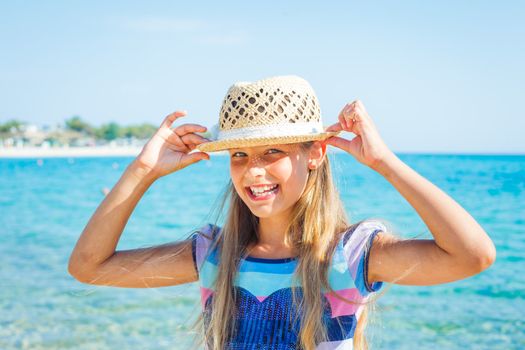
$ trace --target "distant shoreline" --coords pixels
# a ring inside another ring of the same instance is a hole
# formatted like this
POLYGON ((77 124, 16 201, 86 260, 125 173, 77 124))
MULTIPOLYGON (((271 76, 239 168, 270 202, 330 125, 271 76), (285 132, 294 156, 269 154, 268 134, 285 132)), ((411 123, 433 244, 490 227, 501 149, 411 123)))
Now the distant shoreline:
POLYGON ((119 146, 117 147, 103 146, 93 147, 62 147, 58 148, 30 147, 26 147, 0 148, 0 158, 39 158, 72 157, 104 157, 127 156, 137 156, 143 148, 141 147, 125 147, 119 146))
MULTIPOLYGON (((0 159, 19 158, 53 158, 98 157, 136 157, 144 146, 92 146, 90 147, 20 147, 0 148, 0 159)), ((399 155, 420 155, 443 156, 516 156, 520 157, 525 156, 525 153, 484 153, 466 152, 462 153, 446 152, 404 152, 394 152, 399 155)), ((332 147, 329 152, 332 153, 340 153, 344 151, 332 147)), ((227 152, 222 151, 214 153, 218 155, 227 154, 227 152)))

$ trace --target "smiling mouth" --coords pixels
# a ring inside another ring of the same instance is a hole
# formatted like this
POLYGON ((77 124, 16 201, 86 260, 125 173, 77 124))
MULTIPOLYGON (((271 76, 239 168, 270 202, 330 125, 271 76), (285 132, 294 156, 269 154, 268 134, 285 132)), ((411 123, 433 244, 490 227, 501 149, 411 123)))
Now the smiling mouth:
POLYGON ((255 200, 259 200, 268 199, 275 195, 278 191, 280 186, 276 185, 269 185, 267 186, 262 186, 252 187, 250 186, 245 188, 251 199, 255 200))

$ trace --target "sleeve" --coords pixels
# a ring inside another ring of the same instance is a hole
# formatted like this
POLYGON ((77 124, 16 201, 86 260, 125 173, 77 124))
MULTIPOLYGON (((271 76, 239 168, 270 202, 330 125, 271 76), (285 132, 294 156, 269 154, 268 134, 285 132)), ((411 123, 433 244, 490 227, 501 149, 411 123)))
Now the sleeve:
POLYGON ((356 287, 362 296, 366 296, 371 293, 379 291, 383 285, 383 282, 378 281, 371 284, 367 281, 368 273, 368 269, 370 252, 374 238, 379 232, 386 232, 387 230, 384 224, 377 220, 366 220, 349 229, 344 236, 343 245, 345 258, 347 262, 350 273, 356 287))
POLYGON ((219 228, 211 224, 208 224, 197 230, 190 238, 192 245, 192 256, 194 265, 196 270, 198 274, 200 274, 200 270, 203 263, 206 257, 211 244, 217 235, 219 228))

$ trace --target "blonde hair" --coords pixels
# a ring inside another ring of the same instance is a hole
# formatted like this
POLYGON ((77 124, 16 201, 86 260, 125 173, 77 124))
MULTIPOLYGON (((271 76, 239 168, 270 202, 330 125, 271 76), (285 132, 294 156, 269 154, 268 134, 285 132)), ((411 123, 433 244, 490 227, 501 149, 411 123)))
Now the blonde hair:
MULTIPOLYGON (((299 281, 302 288, 302 298, 297 297, 297 288, 292 286, 292 299, 298 310, 302 310, 300 332, 298 336, 300 348, 308 350, 315 349, 316 345, 327 339, 327 333, 323 322, 324 300, 318 296, 325 290, 332 292, 335 297, 349 303, 363 305, 358 324, 354 334, 354 349, 367 349, 367 343, 364 335, 367 319, 367 305, 370 301, 361 303, 343 298, 335 293, 328 283, 328 270, 333 254, 342 234, 348 230, 349 222, 337 190, 334 184, 328 157, 326 157, 320 166, 315 170, 310 171, 304 192, 293 208, 291 218, 285 232, 285 241, 293 246, 299 253, 298 264, 293 277, 299 281)), ((241 199, 230 181, 221 203, 221 211, 229 198, 229 207, 221 233, 210 249, 218 248, 218 271, 214 287, 210 316, 206 320, 202 313, 193 326, 204 332, 204 338, 200 340, 199 345, 205 342, 209 350, 222 350, 233 335, 234 329, 233 322, 236 310, 236 303, 234 291, 234 282, 241 258, 247 254, 246 249, 250 243, 257 242, 258 219, 241 199)), ((301 143, 301 150, 306 151, 312 146, 313 142, 301 143)))

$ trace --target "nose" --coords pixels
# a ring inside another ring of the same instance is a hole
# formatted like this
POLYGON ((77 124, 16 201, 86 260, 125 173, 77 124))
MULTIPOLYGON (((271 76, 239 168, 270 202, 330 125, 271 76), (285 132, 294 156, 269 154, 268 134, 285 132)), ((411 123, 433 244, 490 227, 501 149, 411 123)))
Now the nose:
POLYGON ((266 171, 265 167, 266 165, 262 160, 260 157, 256 156, 252 158, 251 158, 248 164, 248 168, 247 171, 250 175, 254 177, 263 175, 266 171))

